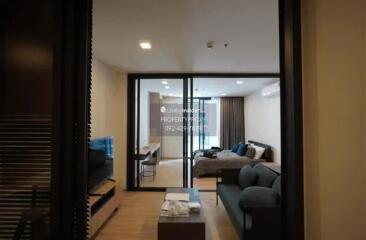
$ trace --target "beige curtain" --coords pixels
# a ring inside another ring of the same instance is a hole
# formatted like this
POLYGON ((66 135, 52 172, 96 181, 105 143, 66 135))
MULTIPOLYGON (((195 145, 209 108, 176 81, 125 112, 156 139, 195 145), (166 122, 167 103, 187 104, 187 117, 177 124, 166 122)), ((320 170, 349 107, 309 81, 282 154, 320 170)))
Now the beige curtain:
POLYGON ((222 149, 231 149, 234 144, 240 142, 245 142, 244 111, 244 97, 225 97, 220 99, 220 144, 222 149))

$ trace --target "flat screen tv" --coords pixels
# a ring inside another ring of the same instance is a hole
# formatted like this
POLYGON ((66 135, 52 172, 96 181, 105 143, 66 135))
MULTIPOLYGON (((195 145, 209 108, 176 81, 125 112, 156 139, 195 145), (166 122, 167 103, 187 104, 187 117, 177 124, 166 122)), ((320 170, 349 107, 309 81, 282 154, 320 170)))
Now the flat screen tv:
POLYGON ((109 136, 110 137, 99 138, 91 140, 89 146, 89 150, 88 173, 88 188, 90 192, 113 176, 113 164, 114 154, 113 137, 109 136))

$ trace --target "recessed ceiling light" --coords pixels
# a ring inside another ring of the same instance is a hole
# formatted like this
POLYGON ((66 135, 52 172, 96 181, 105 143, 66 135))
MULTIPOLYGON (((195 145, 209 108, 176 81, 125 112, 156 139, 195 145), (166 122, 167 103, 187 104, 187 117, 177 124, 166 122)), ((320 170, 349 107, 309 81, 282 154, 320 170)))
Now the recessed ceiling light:
POLYGON ((173 96, 173 93, 169 93, 169 96, 173 96))
POLYGON ((165 89, 170 89, 170 86, 165 86, 165 89))
POLYGON ((151 49, 152 47, 151 48, 151 43, 147 41, 142 41, 144 42, 140 42, 140 47, 143 49, 151 49))
POLYGON ((240 85, 244 83, 242 80, 239 80, 235 82, 239 85, 240 85))
POLYGON ((222 93, 221 96, 226 96, 228 94, 226 93, 222 93))
POLYGON ((164 80, 160 82, 164 85, 167 85, 168 83, 168 81, 164 80))

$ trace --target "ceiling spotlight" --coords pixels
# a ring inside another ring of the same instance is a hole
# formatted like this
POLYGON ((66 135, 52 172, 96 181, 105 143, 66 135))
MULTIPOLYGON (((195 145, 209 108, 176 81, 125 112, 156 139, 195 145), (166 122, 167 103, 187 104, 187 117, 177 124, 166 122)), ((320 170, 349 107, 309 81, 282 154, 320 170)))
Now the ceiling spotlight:
POLYGON ((160 82, 164 85, 167 85, 168 83, 168 81, 164 80, 160 82))
POLYGON ((244 83, 242 80, 239 80, 235 82, 239 85, 240 85, 244 83))
POLYGON ((142 42, 140 42, 140 47, 145 50, 147 49, 151 49, 152 47, 150 42, 146 41, 142 42))
POLYGON ((170 89, 170 86, 165 86, 165 89, 170 89))
POLYGON ((222 93, 221 96, 226 96, 228 94, 226 93, 222 93))

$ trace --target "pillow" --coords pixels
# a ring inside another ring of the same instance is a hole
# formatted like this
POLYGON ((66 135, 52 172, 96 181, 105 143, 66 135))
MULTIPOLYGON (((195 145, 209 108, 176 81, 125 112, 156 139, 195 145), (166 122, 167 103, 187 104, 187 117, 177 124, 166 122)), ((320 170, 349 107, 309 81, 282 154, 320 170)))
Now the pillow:
POLYGON ((250 165, 245 165, 247 166, 242 167, 239 173, 238 181, 241 188, 242 189, 244 189, 255 184, 257 178, 257 174, 254 170, 250 165))
POLYGON ((249 158, 253 158, 255 157, 256 149, 250 146, 246 148, 248 149, 247 150, 245 155, 249 158))
POLYGON ((251 147, 255 148, 256 152, 254 158, 255 159, 260 159, 262 156, 265 150, 265 148, 254 145, 251 147))
POLYGON ((242 191, 239 202, 239 206, 243 211, 245 207, 262 206, 275 206, 280 205, 280 197, 278 193, 273 189, 264 187, 248 187, 242 191))
POLYGON ((257 186, 266 187, 270 188, 275 180, 278 176, 278 174, 277 174, 263 165, 264 164, 259 163, 253 168, 256 172, 258 176, 257 182, 256 184, 257 186))
POLYGON ((239 148, 240 144, 234 144, 232 148, 232 152, 237 152, 238 148, 239 148))
POLYGON ((247 144, 240 144, 236 152, 239 156, 244 156, 246 154, 248 146, 247 144))

